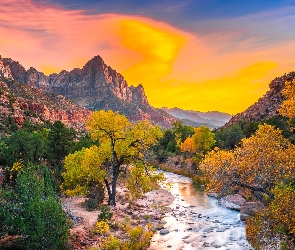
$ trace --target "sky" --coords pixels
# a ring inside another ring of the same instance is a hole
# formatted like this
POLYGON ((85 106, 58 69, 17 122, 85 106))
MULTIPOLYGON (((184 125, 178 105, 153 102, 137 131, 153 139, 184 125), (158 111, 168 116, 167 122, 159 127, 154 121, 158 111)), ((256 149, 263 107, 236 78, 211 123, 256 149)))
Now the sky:
POLYGON ((202 111, 219 111, 234 114, 243 111, 266 93, 271 80, 295 69, 295 0, 246 0, 130 0, 1 0, 0 11, 0 55, 18 61, 27 69, 32 66, 48 75, 52 73, 58 73, 62 70, 70 70, 83 67, 87 61, 97 55, 101 56, 105 63, 123 75, 129 85, 143 85, 150 104, 156 107, 178 107, 184 109, 202 111))

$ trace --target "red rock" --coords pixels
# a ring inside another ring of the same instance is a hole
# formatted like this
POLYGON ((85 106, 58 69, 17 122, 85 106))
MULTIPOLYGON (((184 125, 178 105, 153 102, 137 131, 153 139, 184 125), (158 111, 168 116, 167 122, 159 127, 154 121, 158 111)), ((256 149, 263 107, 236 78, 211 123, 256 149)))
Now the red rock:
POLYGON ((229 122, 223 126, 226 127, 233 125, 240 121, 245 121, 249 122, 254 120, 258 120, 267 119, 272 117, 278 114, 278 109, 284 99, 284 98, 281 92, 285 85, 285 81, 292 81, 295 77, 295 72, 290 73, 280 77, 275 78, 269 85, 269 91, 254 104, 252 105, 243 112, 238 114, 231 118, 229 122))

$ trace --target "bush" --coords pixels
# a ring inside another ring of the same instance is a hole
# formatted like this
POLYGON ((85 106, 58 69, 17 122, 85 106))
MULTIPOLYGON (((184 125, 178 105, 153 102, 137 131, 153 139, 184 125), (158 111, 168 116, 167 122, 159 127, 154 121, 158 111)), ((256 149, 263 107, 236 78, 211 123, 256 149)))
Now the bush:
POLYGON ((107 222, 105 221, 98 221, 100 222, 96 222, 95 228, 95 232, 101 235, 105 234, 105 233, 109 232, 110 228, 107 222))
POLYGON ((66 215, 62 208, 60 201, 56 197, 51 186, 46 177, 46 169, 40 170, 41 167, 27 166, 24 172, 19 172, 17 176, 15 191, 8 188, 0 189, 0 230, 1 230, 0 234, 18 235, 24 237, 24 242, 23 247, 26 249, 49 249, 53 250, 58 249, 66 249, 69 236, 69 227, 66 220, 66 215))
POLYGON ((90 198, 86 200, 85 203, 85 207, 87 211, 92 211, 98 208, 99 207, 99 203, 98 203, 97 199, 90 198))
POLYGON ((110 206, 106 205, 103 205, 101 209, 101 213, 98 216, 98 221, 107 221, 111 220, 111 219, 113 215, 114 214, 110 212, 110 206))

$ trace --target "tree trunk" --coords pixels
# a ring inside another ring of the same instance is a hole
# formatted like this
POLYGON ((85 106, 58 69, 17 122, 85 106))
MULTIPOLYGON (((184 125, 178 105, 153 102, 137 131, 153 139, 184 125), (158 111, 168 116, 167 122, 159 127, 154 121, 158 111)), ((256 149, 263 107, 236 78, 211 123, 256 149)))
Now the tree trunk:
POLYGON ((112 205, 111 204, 112 191, 111 191, 109 183, 107 179, 104 179, 105 184, 107 189, 108 195, 108 205, 112 205))

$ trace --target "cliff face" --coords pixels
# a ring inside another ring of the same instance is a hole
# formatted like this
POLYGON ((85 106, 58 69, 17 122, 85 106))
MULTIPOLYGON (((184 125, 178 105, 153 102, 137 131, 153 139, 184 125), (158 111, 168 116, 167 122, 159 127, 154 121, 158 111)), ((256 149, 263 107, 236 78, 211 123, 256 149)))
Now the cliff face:
POLYGON ((125 115, 132 121, 136 121, 144 119, 148 119, 155 123, 165 127, 170 126, 172 122, 178 119, 166 113, 154 108, 149 104, 142 85, 135 87, 131 86, 129 87, 123 76, 105 64, 101 57, 96 56, 86 63, 82 69, 75 68, 69 72, 64 70, 57 74, 52 74, 47 76, 33 68, 26 70, 20 63, 8 58, 0 59, 2 62, 2 68, 6 69, 5 73, 7 77, 26 84, 27 85, 43 91, 47 93, 54 93, 62 95, 79 105, 89 108, 93 110, 98 109, 111 109, 119 112, 125 115))
POLYGON ((254 104, 248 108, 243 112, 238 114, 231 118, 229 122, 224 126, 230 126, 238 122, 243 120, 248 122, 253 121, 259 121, 263 119, 267 119, 279 114, 278 113, 278 109, 284 99, 284 97, 281 92, 285 86, 285 81, 292 81, 295 77, 295 72, 291 72, 280 77, 275 78, 269 85, 269 91, 254 104))
POLYGON ((53 122, 59 120, 66 124, 67 126, 72 127, 77 130, 81 130, 85 129, 85 122, 91 112, 85 108, 79 106, 68 100, 62 96, 53 94, 49 95, 40 90, 4 77, 0 77, 0 135, 9 132, 9 124, 15 123, 20 128, 26 118, 35 123, 41 123, 45 120, 53 122))

